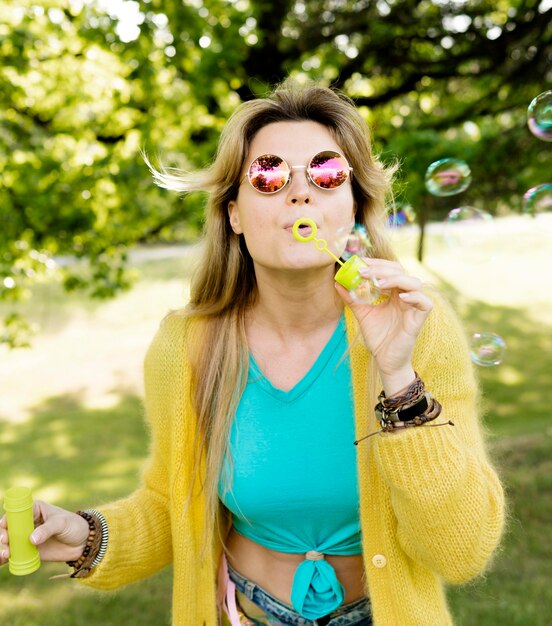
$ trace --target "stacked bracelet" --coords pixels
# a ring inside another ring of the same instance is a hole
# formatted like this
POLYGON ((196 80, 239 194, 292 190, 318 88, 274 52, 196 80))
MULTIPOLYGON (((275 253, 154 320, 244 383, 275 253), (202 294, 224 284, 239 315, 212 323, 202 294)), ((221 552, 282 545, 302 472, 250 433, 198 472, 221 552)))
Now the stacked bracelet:
POLYGON ((425 386, 416 371, 415 374, 415 379, 411 384, 398 392, 390 398, 387 399, 383 390, 378 397, 378 401, 383 404, 387 409, 396 409, 402 407, 408 406, 416 402, 423 394, 425 390, 425 386))
MULTIPOLYGON (((416 378, 410 385, 391 398, 386 397, 383 390, 378 397, 378 402, 374 408, 376 417, 380 424, 382 430, 370 434, 354 442, 356 446, 360 441, 380 432, 387 432, 412 427, 422 426, 434 420, 441 414, 442 406, 430 393, 426 391, 424 383, 416 372, 416 378)), ((454 425, 450 420, 444 424, 454 425)))
POLYGON ((423 396, 414 403, 403 409, 393 410, 389 410, 380 402, 375 409, 377 417, 383 431, 388 432, 400 428, 419 426, 423 425, 435 419, 440 415, 442 408, 440 403, 428 392, 424 392, 423 396))
POLYGON ((95 510, 89 510, 85 511, 78 511, 77 514, 84 518, 87 522, 89 527, 89 533, 85 547, 81 556, 75 561, 70 561, 66 563, 75 569, 71 576, 73 578, 82 578, 88 576, 93 568, 99 564, 104 556, 107 548, 108 538, 108 529, 106 521, 102 514, 95 510))

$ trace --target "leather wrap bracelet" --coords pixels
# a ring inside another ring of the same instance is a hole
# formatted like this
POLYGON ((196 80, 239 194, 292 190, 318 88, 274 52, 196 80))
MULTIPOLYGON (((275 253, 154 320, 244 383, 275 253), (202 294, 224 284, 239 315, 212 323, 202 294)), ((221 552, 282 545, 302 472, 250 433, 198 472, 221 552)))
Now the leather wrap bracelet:
POLYGON ((410 427, 421 426, 436 419, 440 415, 442 408, 440 403, 431 396, 430 392, 424 392, 425 402, 418 402, 411 407, 414 413, 409 419, 405 419, 406 415, 403 414, 400 418, 396 418, 397 412, 381 412, 378 416, 378 412, 376 412, 383 431, 388 432, 397 429, 410 427), (426 407, 421 411, 422 405, 426 407))
POLYGON ((422 414, 428 409, 429 405, 428 395, 430 397, 429 392, 425 392, 419 399, 403 408, 399 406, 395 408, 389 408, 384 405, 381 400, 378 403, 375 408, 376 416, 379 421, 385 420, 395 422, 399 421, 404 422, 408 421, 422 414))
MULTIPOLYGON (((386 397, 383 390, 378 397, 378 402, 374 408, 376 417, 380 424, 381 430, 370 434, 355 441, 355 446, 361 441, 381 432, 390 432, 402 429, 426 425, 434 420, 441 414, 442 408, 441 404, 434 398, 430 392, 426 391, 424 383, 416 372, 415 380, 408 386, 390 398, 386 397)), ((455 426, 450 420, 441 424, 429 424, 431 426, 450 425, 455 426)))

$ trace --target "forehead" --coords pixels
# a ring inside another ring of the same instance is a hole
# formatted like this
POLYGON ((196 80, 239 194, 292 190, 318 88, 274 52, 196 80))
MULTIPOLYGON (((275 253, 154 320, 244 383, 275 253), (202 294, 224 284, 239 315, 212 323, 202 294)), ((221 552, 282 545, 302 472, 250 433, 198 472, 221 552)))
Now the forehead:
POLYGON ((312 156, 321 151, 330 150, 342 151, 341 147, 337 144, 330 130, 325 126, 317 122, 304 120, 306 121, 286 121, 270 123, 259 130, 254 137, 251 143, 248 156, 251 160, 263 154, 275 154, 293 163, 307 163, 312 156))

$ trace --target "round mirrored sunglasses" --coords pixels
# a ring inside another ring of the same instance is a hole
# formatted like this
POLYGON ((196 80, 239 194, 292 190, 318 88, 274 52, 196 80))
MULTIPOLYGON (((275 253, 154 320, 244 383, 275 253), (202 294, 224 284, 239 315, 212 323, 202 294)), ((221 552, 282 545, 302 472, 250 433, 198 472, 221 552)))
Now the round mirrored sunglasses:
POLYGON ((263 194, 273 194, 283 189, 291 179, 291 169, 305 169, 308 180, 320 189, 331 190, 339 187, 346 182, 352 169, 344 156, 337 152, 328 150, 320 152, 312 157, 307 166, 291 166, 281 157, 271 154, 265 154, 258 157, 251 163, 245 176, 254 189, 263 194))

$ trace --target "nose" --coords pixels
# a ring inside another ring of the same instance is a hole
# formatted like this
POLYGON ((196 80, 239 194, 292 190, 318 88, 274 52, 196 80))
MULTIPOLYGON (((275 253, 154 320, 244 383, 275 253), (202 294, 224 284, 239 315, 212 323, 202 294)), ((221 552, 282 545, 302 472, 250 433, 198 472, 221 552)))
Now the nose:
POLYGON ((311 187, 307 177, 306 168, 299 166, 294 166, 292 170, 291 178, 288 185, 287 194, 287 200, 289 204, 309 204, 311 201, 311 187))

